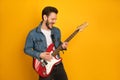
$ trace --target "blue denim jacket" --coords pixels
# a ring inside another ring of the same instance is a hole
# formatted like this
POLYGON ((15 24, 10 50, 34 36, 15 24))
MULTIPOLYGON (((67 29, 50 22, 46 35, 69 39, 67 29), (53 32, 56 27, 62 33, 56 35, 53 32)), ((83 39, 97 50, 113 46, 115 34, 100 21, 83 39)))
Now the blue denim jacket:
MULTIPOLYGON (((24 50, 25 53, 33 57, 38 59, 39 61, 40 59, 39 55, 41 54, 41 53, 46 51, 47 47, 46 39, 44 35, 41 31, 41 22, 39 26, 38 26, 34 29, 30 31, 27 37, 24 50)), ((54 26, 51 30, 51 35, 54 35, 54 43, 57 48, 61 43, 61 34, 59 29, 55 27, 54 26)))

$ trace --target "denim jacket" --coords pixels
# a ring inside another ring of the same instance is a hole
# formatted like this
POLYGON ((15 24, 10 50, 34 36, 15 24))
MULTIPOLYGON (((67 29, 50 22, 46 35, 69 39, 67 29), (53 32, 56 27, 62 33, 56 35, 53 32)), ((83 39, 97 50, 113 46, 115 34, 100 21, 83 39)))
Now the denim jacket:
MULTIPOLYGON (((34 58, 38 58, 36 59, 40 60, 40 55, 41 53, 46 51, 47 47, 46 39, 45 36, 41 31, 41 22, 39 26, 38 26, 34 29, 30 31, 27 37, 24 50, 25 53, 33 57, 34 58)), ((61 43, 61 34, 59 29, 55 27, 54 26, 51 30, 51 35, 54 35, 54 43, 55 47, 58 47, 61 43)))

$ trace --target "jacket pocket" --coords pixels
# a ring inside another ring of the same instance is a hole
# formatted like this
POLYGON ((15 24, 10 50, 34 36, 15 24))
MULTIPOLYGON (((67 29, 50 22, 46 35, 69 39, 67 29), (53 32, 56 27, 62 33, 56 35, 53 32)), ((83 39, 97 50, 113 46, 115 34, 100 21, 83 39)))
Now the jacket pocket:
POLYGON ((35 40, 34 42, 34 46, 35 50, 41 51, 42 49, 43 44, 41 43, 44 41, 40 40, 35 40))

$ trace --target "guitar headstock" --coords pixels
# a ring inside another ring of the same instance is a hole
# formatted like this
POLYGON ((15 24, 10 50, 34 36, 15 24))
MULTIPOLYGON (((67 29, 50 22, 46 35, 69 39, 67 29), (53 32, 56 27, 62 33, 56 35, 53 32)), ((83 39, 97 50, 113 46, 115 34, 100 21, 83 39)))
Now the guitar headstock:
POLYGON ((85 22, 76 28, 79 29, 79 31, 81 31, 89 25, 87 24, 89 23, 85 22))

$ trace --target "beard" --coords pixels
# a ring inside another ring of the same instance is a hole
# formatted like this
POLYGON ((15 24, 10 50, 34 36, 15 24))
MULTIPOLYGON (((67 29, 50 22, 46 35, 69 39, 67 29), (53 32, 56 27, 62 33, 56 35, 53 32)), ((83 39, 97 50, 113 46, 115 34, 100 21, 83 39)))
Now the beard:
POLYGON ((52 27, 54 23, 51 22, 51 24, 47 19, 46 24, 46 25, 48 29, 52 29, 52 27))

